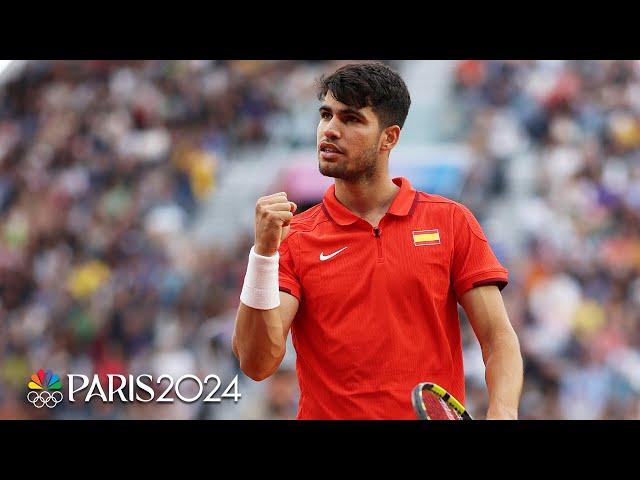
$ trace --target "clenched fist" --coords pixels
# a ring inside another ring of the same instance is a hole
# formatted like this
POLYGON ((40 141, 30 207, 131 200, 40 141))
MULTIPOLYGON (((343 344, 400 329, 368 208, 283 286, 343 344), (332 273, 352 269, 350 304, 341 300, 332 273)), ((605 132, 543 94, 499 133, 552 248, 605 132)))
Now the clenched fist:
POLYGON ((256 202, 255 227, 255 252, 260 255, 265 256, 273 256, 277 251, 281 242, 288 234, 290 222, 297 208, 296 204, 288 200, 285 192, 281 192, 262 197, 256 202))

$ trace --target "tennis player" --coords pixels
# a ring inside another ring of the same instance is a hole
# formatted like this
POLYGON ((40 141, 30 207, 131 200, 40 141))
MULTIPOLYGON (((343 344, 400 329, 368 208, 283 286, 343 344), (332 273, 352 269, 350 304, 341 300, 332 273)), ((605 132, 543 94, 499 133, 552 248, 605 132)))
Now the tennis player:
POLYGON ((407 178, 390 178, 389 154, 397 144, 410 104, 410 95, 401 77, 382 63, 350 64, 319 80, 319 121, 317 131, 317 147, 320 173, 335 179, 321 203, 294 217, 297 207, 283 191, 258 199, 255 214, 255 244, 251 249, 233 336, 233 350, 244 373, 258 382, 276 372, 283 357, 290 328, 296 353, 300 393, 297 419, 415 419, 411 403, 411 388, 423 380, 439 384, 464 404, 465 394, 462 345, 457 303, 463 306, 483 351, 489 397, 487 419, 517 419, 524 370, 518 340, 509 320, 500 291, 508 284, 508 271, 498 262, 477 220, 466 207, 443 197, 416 191, 407 178))

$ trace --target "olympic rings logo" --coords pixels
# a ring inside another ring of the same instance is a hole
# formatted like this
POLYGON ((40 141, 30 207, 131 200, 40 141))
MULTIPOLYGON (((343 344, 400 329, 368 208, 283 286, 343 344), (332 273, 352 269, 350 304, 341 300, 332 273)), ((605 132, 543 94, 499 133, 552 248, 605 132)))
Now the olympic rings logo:
POLYGON ((59 391, 50 392, 45 390, 41 392, 35 391, 31 391, 27 394, 27 398, 29 402, 33 404, 37 408, 43 408, 45 405, 49 408, 54 408, 59 403, 63 400, 63 394, 59 391))

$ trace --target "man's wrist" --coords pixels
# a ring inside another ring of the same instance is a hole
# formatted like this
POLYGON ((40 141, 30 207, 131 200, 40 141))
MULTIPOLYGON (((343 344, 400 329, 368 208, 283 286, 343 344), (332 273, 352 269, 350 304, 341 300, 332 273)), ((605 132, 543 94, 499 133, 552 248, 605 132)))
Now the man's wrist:
POLYGON ((254 245, 250 251, 248 264, 240 297, 241 302, 250 307, 261 310, 268 310, 276 308, 280 305, 279 294, 279 256, 277 252, 271 256, 263 256, 256 253, 254 245))
POLYGON ((275 255, 278 251, 277 249, 273 250, 271 250, 267 249, 256 243, 254 247, 254 253, 261 256, 267 257, 271 257, 275 255))
POLYGON ((486 417, 487 420, 518 420, 518 415, 517 410, 510 408, 501 407, 497 406, 489 406, 486 417))

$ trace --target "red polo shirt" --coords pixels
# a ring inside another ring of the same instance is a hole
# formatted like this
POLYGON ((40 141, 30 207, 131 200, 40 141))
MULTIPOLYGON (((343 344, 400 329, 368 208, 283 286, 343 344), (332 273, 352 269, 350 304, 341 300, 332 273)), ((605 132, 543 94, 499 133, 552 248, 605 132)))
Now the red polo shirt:
POLYGON ((301 302, 292 326, 292 339, 297 355, 297 372, 301 394, 298 413, 298 419, 415 419, 410 396, 413 386, 422 381, 436 382, 464 403, 464 381, 462 349, 457 304, 459 297, 474 286, 496 284, 502 289, 508 282, 508 272, 497 260, 478 222, 465 206, 442 197, 415 191, 406 178, 392 179, 401 188, 377 229, 352 213, 335 198, 335 185, 326 190, 323 202, 294 217, 289 234, 280 246, 280 289, 293 295, 301 302))

